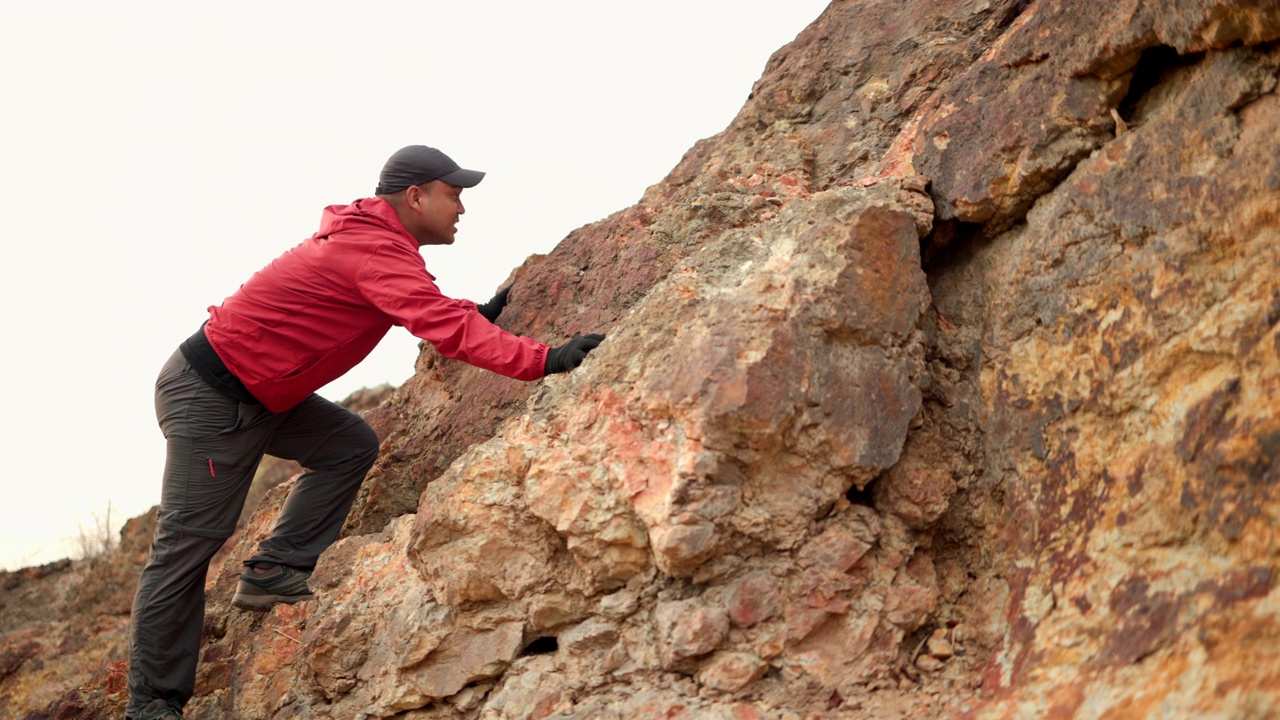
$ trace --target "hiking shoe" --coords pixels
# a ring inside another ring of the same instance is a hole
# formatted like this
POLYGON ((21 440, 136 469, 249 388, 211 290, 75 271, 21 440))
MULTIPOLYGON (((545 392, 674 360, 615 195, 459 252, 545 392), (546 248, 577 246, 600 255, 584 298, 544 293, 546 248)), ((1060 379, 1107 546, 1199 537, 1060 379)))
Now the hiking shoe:
POLYGON ((243 609, 262 611, 268 610, 277 603, 290 604, 315 599, 306 583, 311 573, 282 565, 277 565, 275 571, 260 575, 249 569, 241 575, 238 589, 232 600, 232 604, 243 609))
POLYGON ((182 720, 182 714, 176 709, 172 707, 163 699, 158 698, 151 701, 138 715, 134 716, 133 720, 182 720))

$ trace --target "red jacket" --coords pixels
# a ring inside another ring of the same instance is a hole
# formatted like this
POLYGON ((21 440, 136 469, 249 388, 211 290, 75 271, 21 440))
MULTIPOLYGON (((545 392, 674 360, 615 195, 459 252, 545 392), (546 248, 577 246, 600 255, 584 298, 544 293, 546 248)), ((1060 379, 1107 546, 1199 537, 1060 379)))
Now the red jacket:
POLYGON ((205 330, 209 342, 230 371, 272 412, 286 411, 363 360, 393 325, 400 325, 437 348, 444 355, 523 381, 543 377, 548 345, 503 331, 479 314, 473 301, 449 299, 438 290, 412 236, 403 228, 393 208, 382 199, 374 198, 324 209, 320 231, 255 274, 220 306, 212 306, 205 330))

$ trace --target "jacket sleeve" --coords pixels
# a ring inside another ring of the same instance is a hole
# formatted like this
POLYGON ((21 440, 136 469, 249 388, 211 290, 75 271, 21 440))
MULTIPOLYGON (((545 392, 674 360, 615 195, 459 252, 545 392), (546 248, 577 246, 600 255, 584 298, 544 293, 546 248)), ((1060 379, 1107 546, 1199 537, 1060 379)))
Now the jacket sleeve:
POLYGON ((515 379, 535 380, 544 376, 548 346, 533 339, 515 335, 499 328, 480 315, 474 302, 449 298, 441 293, 418 253, 398 245, 386 245, 371 255, 357 275, 357 282, 361 292, 368 301, 416 336, 431 343, 441 354, 515 379))

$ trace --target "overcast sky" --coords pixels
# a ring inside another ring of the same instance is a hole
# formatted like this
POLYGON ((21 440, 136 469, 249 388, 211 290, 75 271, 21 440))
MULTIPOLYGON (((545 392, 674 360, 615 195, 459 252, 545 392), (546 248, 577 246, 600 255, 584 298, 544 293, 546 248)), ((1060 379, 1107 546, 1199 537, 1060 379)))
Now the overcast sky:
MULTIPOLYGON (((0 143, 0 196, 5 204, 5 275, 0 298, 5 343, 0 361, 8 412, 3 422, 4 502, 0 502, 0 569, 44 563, 74 552, 73 537, 112 510, 114 527, 158 502, 165 447, 153 414, 155 374, 174 348, 253 272, 314 232, 322 207, 371 195, 383 161, 408 143, 438 146, 464 166, 489 173, 466 197, 456 245, 423 250, 445 293, 482 302, 528 254, 549 252, 571 230, 635 203, 647 187, 661 180, 695 141, 721 131, 738 112, 768 58, 821 13, 826 0, 651 0, 641 3, 546 0, 535 2, 408 2, 228 1, 204 4, 126 0, 114 2, 6 3, 0 11, 0 74, 5 108, 0 143)), ((412 374, 417 339, 395 327, 372 357, 321 392, 336 401, 362 386, 402 382, 412 374)))

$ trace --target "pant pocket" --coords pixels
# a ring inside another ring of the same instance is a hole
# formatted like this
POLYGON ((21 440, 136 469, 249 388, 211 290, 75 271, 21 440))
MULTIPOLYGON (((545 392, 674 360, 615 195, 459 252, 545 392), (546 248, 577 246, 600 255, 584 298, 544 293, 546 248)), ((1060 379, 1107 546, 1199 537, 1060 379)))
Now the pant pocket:
POLYGON ((260 454, 249 457, 224 452, 217 444, 196 443, 196 450, 190 457, 189 481, 185 500, 179 521, 187 532, 204 537, 229 537, 234 531, 260 460, 260 454))
POLYGON ((207 538, 227 538, 233 533, 261 457, 261 449, 255 445, 248 445, 254 438, 235 433, 198 440, 177 436, 169 437, 168 449, 160 512, 163 519, 170 527, 195 536, 207 538))
POLYGON ((157 385, 155 400, 157 419, 166 438, 179 437, 198 439, 234 431, 240 422, 241 410, 239 401, 218 392, 193 373, 177 372, 162 376, 157 385))

